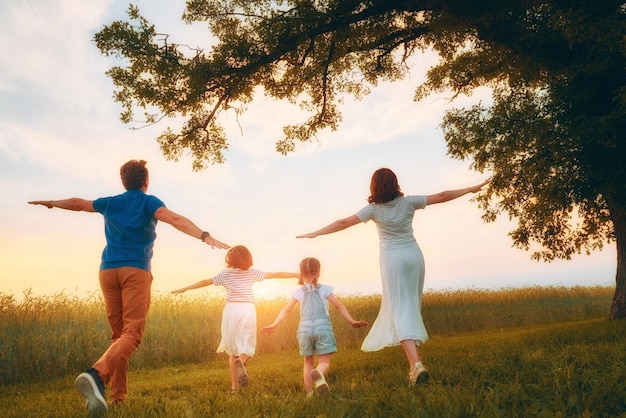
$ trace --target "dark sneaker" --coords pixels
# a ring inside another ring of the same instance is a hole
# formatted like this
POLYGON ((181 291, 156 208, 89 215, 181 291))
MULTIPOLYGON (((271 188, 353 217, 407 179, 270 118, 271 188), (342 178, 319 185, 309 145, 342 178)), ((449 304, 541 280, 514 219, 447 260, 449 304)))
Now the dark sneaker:
POLYGON ((311 372, 311 376, 316 391, 320 394, 329 393, 329 387, 322 372, 314 368, 311 372))
POLYGON ((247 371, 243 362, 240 358, 236 358, 234 362, 234 365, 236 370, 238 382, 240 387, 244 387, 248 385, 249 380, 249 376, 247 371))
POLYGON ((99 415, 103 413, 108 409, 105 397, 104 385, 97 373, 95 369, 91 369, 77 376, 75 383, 77 389, 85 399, 86 407, 90 415, 93 416, 99 415))

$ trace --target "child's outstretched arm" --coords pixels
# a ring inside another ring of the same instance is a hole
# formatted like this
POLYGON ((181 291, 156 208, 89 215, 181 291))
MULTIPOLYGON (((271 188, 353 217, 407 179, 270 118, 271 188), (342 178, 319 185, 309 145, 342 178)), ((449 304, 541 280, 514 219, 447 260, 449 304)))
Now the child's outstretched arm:
POLYGON ((351 316, 344 304, 339 301, 332 293, 328 297, 328 301, 337 309, 340 314, 352 327, 357 328, 368 326, 368 322, 363 320, 354 320, 351 316))
POLYGON ((281 310, 272 324, 261 328, 260 331, 262 333, 269 333, 273 332, 278 325, 283 321, 292 310, 295 305, 298 301, 297 299, 291 298, 287 305, 281 309, 281 310))
POLYGON ((183 288, 178 289, 171 291, 172 294, 176 294, 185 292, 185 291, 199 288, 208 286, 213 284, 213 278, 209 279, 202 280, 196 283, 183 288))
POLYGON ((283 279, 296 278, 300 278, 300 273, 288 272, 266 272, 264 278, 265 279, 283 279))

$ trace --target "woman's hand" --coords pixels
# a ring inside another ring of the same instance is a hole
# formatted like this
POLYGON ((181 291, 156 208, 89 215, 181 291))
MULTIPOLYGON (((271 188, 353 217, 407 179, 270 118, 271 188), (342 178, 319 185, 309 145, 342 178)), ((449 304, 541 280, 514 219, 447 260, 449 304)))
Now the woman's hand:
POLYGON ((473 193, 479 192, 482 188, 484 186, 490 182, 490 179, 488 179, 479 184, 470 188, 470 192, 473 193))

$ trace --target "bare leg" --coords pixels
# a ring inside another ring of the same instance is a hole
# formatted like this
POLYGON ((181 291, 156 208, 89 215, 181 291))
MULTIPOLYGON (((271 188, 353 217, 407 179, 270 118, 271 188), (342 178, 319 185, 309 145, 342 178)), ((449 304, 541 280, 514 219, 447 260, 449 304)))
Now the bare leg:
POLYGON ((419 347, 417 344, 416 340, 401 340, 401 344, 406 356, 411 371, 415 370, 415 364, 421 361, 421 358, 419 354, 419 347))
POLYGON ((229 365, 231 380, 231 392, 233 389, 235 390, 239 388, 239 385, 237 377, 237 372, 234 363, 235 359, 237 359, 237 356, 229 356, 229 365))
POLYGON ((305 392, 309 393, 313 391, 312 384, 311 371, 314 367, 314 355, 304 357, 303 374, 305 392))
POLYGON ((426 383, 428 380, 430 375, 427 369, 422 365, 421 358, 419 354, 419 341, 413 340, 403 340, 401 343, 406 355, 410 367, 409 376, 409 385, 413 386, 419 383, 426 383))
POLYGON ((326 354, 322 355, 318 355, 318 364, 316 368, 325 375, 326 375, 329 370, 330 366, 329 364, 330 362, 330 354, 326 354))

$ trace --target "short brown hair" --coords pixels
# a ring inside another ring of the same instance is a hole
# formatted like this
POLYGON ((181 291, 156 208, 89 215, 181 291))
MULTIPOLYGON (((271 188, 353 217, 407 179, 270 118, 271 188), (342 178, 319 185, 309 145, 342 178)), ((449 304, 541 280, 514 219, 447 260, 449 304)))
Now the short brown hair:
POLYGON ((309 257, 302 260, 300 264, 300 272, 301 276, 298 283, 300 285, 304 284, 302 277, 303 275, 312 276, 313 278, 312 284, 317 285, 318 281, 320 275, 321 265, 318 259, 309 257))
POLYGON ((225 257, 225 261, 228 268, 237 268, 241 270, 248 270, 253 264, 253 260, 252 256, 250 252, 245 246, 241 245, 237 245, 230 248, 227 252, 225 257))
POLYGON ((401 190, 396 176, 394 172, 387 168, 381 168, 376 170, 372 176, 370 186, 370 191, 371 195, 367 198, 369 203, 382 203, 389 202, 400 196, 404 196, 404 194, 401 190))
POLYGON ((148 177, 148 171, 146 167, 146 161, 142 160, 130 160, 121 167, 120 174, 124 188, 127 190, 140 190, 144 185, 148 177))

